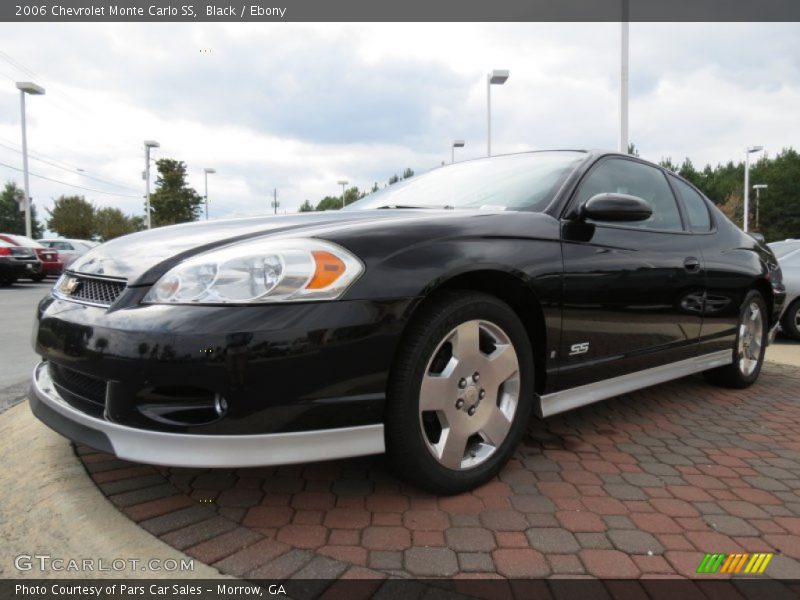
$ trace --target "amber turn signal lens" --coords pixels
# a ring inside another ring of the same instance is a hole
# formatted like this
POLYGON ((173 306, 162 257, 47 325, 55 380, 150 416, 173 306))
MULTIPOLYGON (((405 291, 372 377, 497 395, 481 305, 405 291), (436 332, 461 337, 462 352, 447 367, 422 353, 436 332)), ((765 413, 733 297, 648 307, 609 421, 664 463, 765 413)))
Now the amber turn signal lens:
POLYGON ((346 268, 344 262, 330 252, 324 251, 313 251, 312 253, 316 266, 314 275, 306 286, 306 289, 322 289, 326 288, 335 282, 340 276, 344 274, 346 268))

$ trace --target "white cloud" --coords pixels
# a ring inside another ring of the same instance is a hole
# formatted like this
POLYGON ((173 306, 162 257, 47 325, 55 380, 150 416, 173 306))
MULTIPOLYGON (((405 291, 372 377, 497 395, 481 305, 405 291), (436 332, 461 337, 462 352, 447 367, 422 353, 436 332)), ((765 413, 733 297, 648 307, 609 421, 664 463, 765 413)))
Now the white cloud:
MULTIPOLYGON (((343 177, 364 188, 410 166, 420 172, 449 159, 451 139, 466 139, 460 159, 485 153, 485 74, 494 67, 512 70, 508 84, 493 89, 493 149, 496 153, 554 147, 615 147, 617 127, 618 24, 212 24, 0 24, 6 54, 25 67, 0 61, 0 144, 19 144, 18 99, 13 80, 33 79, 47 87, 47 96, 29 99, 30 150, 128 187, 116 188, 31 160, 31 171, 63 181, 134 196, 114 197, 85 192, 95 202, 133 212, 142 211, 142 139, 157 139, 162 146, 158 154, 187 162, 192 185, 202 193, 204 166, 218 169, 209 179, 213 216, 257 214, 270 210, 271 190, 277 186, 282 210, 294 211, 305 200, 340 193, 336 181, 343 177)), ((800 94, 800 26, 796 24, 635 24, 631 25, 631 138, 647 159, 691 157, 696 164, 740 159, 745 145, 764 144, 772 153, 796 143, 800 94)), ((32 177, 31 190, 38 205, 49 206, 52 197, 75 190, 32 177)), ((20 154, 0 146, 0 162, 20 165, 20 154)), ((20 173, 0 167, 0 177, 21 181, 20 173)))

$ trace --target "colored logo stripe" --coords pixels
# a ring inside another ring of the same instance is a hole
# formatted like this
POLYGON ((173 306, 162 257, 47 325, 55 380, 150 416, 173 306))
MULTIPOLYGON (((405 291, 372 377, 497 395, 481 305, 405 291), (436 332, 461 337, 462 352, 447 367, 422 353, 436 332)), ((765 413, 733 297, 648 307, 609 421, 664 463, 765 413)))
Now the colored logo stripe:
POLYGON ((737 574, 741 573, 750 574, 762 574, 773 557, 773 553, 735 553, 731 554, 719 553, 706 553, 696 571, 697 573, 710 574, 737 574))

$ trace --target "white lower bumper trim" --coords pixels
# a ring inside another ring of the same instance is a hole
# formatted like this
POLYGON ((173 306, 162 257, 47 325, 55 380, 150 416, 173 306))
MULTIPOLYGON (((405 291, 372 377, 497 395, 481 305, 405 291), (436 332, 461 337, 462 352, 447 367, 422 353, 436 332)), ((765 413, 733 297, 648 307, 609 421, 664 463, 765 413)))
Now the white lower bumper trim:
POLYGON ((129 427, 90 416, 72 407, 57 392, 50 377, 46 363, 41 363, 34 368, 32 392, 38 400, 63 418, 106 435, 119 458, 136 462, 167 466, 188 467, 250 467, 283 465, 385 453, 384 426, 380 424, 323 430, 255 435, 201 435, 168 433, 129 427))

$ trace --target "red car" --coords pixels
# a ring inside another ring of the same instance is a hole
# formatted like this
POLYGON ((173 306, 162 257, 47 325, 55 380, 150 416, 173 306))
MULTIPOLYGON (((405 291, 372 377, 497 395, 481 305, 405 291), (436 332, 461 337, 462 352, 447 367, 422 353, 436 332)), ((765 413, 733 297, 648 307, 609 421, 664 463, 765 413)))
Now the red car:
POLYGON ((40 281, 49 275, 57 276, 61 274, 63 269, 63 263, 57 251, 46 247, 32 239, 25 236, 14 234, 0 233, 0 239, 16 246, 20 246, 33 248, 42 264, 42 272, 30 275, 30 278, 34 281, 40 281))

